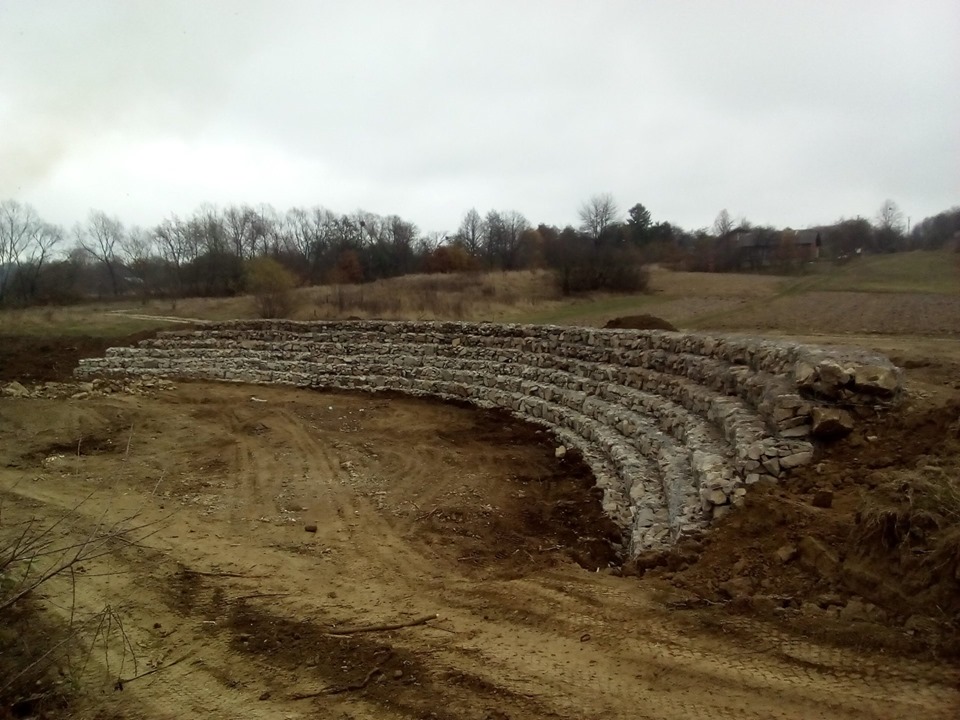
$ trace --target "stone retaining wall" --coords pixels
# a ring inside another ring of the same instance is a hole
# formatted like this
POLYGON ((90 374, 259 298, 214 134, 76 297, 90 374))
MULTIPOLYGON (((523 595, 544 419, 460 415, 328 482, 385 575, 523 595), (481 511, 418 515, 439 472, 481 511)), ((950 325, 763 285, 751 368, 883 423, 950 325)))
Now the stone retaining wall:
POLYGON ((482 407, 499 407, 552 430, 564 446, 580 449, 603 489, 605 510, 629 530, 631 552, 660 547, 700 528, 741 502, 750 484, 783 478, 791 469, 812 461, 817 433, 847 430, 852 419, 842 408, 859 405, 886 406, 898 400, 902 375, 886 358, 854 349, 829 349, 757 338, 666 332, 488 324, 368 321, 322 322, 234 321, 188 331, 168 331, 133 348, 110 348, 104 358, 81 360, 77 376, 138 376, 199 379, 369 391, 394 390, 414 395, 466 400, 482 407))

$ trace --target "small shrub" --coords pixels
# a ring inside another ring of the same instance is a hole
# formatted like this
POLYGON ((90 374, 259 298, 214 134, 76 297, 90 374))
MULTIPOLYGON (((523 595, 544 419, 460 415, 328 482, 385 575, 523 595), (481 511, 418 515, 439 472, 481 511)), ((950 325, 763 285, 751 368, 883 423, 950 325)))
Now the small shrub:
POLYGON ((602 249, 598 252, 583 256, 557 269, 555 276, 556 285, 563 295, 569 295, 600 291, 627 293, 641 293, 647 291, 649 284, 649 272, 637 254, 627 249, 602 249))
POLYGON ((446 245, 438 248, 427 256, 424 261, 424 271, 429 274, 438 273, 456 273, 469 271, 475 269, 478 265, 477 261, 462 247, 458 245, 446 245))
POLYGON ((247 288, 253 295, 257 312, 260 318, 284 318, 289 316, 295 307, 293 290, 297 284, 293 274, 272 258, 262 257, 248 261, 246 269, 246 280, 247 288))

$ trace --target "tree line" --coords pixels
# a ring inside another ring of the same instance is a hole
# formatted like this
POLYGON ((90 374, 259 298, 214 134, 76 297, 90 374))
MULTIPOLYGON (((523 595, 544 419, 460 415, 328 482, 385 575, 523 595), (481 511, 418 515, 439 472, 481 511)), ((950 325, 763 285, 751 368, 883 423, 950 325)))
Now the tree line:
MULTIPOLYGON (((341 215, 322 207, 294 207, 282 213, 267 205, 205 206, 186 217, 172 215, 151 229, 125 225, 120 219, 96 209, 69 230, 44 220, 32 206, 13 200, 0 201, 0 306, 71 302, 93 297, 141 296, 146 297, 226 296, 249 291, 251 262, 268 257, 299 284, 359 283, 419 272, 432 273, 539 268, 552 269, 564 294, 596 290, 639 291, 646 287, 645 265, 653 261, 691 270, 728 271, 757 270, 756 254, 743 253, 746 236, 750 245, 773 248, 764 264, 787 270, 796 260, 790 230, 754 226, 721 210, 713 226, 690 232, 663 220, 655 223, 648 209, 638 202, 623 213, 609 194, 593 196, 579 207, 579 226, 534 225, 516 210, 467 211, 455 233, 422 232, 415 224, 396 215, 383 216, 364 211, 341 215)), ((955 241, 960 231, 960 207, 922 220, 908 233, 897 205, 888 200, 874 219, 845 219, 822 229, 823 257, 842 258, 858 252, 890 252, 918 248, 933 249, 955 241)))
POLYGON ((934 250, 950 247, 960 252, 960 205, 924 219, 912 227, 896 203, 888 199, 882 204, 874 218, 842 218, 831 224, 799 230, 754 224, 745 218, 734 219, 725 208, 718 214, 712 226, 690 233, 680 232, 682 251, 672 259, 686 270, 714 272, 736 272, 767 271, 786 273, 802 271, 814 259, 843 263, 859 255, 901 252, 915 250, 934 250))

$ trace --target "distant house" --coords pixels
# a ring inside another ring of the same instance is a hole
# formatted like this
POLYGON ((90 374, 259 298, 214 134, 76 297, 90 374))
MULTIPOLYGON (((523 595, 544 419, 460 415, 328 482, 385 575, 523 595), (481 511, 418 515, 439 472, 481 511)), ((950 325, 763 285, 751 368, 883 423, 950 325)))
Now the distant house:
POLYGON ((822 245, 821 230, 816 228, 796 231, 788 229, 783 231, 756 230, 740 228, 731 232, 730 241, 737 255, 738 265, 755 268, 810 262, 819 258, 822 245))

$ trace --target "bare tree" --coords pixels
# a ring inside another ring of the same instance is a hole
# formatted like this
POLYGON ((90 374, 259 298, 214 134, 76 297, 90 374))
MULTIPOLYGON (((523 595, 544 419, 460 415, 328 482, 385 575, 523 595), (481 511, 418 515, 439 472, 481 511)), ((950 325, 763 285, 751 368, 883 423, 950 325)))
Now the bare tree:
POLYGON ((223 257, 231 253, 231 237, 224 214, 220 212, 216 206, 209 204, 205 204, 196 211, 189 222, 191 227, 191 243, 194 248, 194 260, 199 259, 202 255, 223 257))
POLYGON ((608 193, 593 196, 589 201, 582 204, 578 212, 581 221, 580 230, 595 241, 599 240, 606 229, 618 221, 619 209, 612 196, 608 193))
POLYGON ((371 212, 362 210, 358 210, 354 215, 353 220, 354 224, 358 229, 359 247, 375 244, 381 240, 384 234, 386 224, 383 218, 371 212))
POLYGON ((3 278, 12 277, 12 271, 18 259, 29 243, 34 232, 34 228, 39 224, 39 219, 32 208, 11 200, 5 200, 0 205, 0 300, 2 300, 4 289, 8 285, 3 278))
POLYGON ((62 240, 62 230, 57 226, 44 222, 30 205, 25 205, 12 200, 0 201, 0 304, 7 299, 13 280, 17 281, 23 299, 27 300, 35 294, 39 275, 54 246, 62 240))
POLYGON ((131 226, 124 235, 120 242, 123 260, 126 266, 132 273, 135 282, 138 286, 138 291, 144 298, 156 287, 151 288, 151 271, 156 268, 156 247, 154 241, 154 234, 139 226, 131 226))
POLYGON ((500 214, 503 224, 504 236, 503 255, 501 261, 501 265, 504 269, 511 270, 519 268, 524 233, 530 228, 530 224, 521 213, 511 210, 500 214))
POLYGON ((245 205, 240 207, 232 206, 227 208, 223 213, 223 225, 228 241, 232 246, 233 254, 241 260, 252 258, 256 253, 257 246, 264 234, 264 230, 260 215, 251 207, 245 205))
POLYGON ((295 208, 288 210, 285 219, 285 242, 288 254, 293 258, 296 265, 300 267, 302 275, 314 282, 320 281, 322 274, 321 270, 324 257, 328 255, 331 246, 336 216, 329 211, 322 208, 295 208))
POLYGON ((885 200, 877 214, 877 224, 879 229, 884 230, 891 230, 901 234, 905 226, 904 215, 895 201, 889 199, 885 200))
POLYGON ((447 240, 447 236, 440 232, 436 231, 431 231, 417 238, 416 246, 417 252, 421 255, 428 255, 444 245, 445 241, 447 240))
POLYGON ((461 223, 457 234, 457 238, 470 255, 474 257, 479 257, 482 251, 483 241, 485 230, 485 224, 482 218, 475 208, 471 208, 465 215, 461 223))
POLYGON ((247 205, 228 207, 222 214, 222 227, 234 255, 241 260, 247 260, 259 255, 267 255, 272 247, 276 250, 281 242, 281 221, 276 211, 270 204, 262 204, 256 209, 247 205))
POLYGON ((101 211, 93 210, 90 215, 86 225, 76 225, 75 233, 78 244, 89 254, 104 266, 107 272, 112 292, 114 296, 118 295, 120 290, 120 261, 118 254, 121 249, 124 236, 124 229, 122 223, 116 218, 111 218, 101 211))
POLYGON ((178 297, 183 295, 184 287, 184 266, 192 259, 191 246, 191 236, 189 223, 181 221, 176 215, 171 219, 165 220, 153 230, 153 237, 161 257, 166 264, 168 272, 173 273, 174 293, 178 297))
POLYGON ((127 262, 132 264, 143 263, 153 256, 155 252, 154 238, 153 234, 138 226, 132 226, 123 236, 120 243, 123 257, 127 262))
POLYGON ((505 231, 504 222, 500 213, 495 210, 490 210, 484 218, 483 253, 487 267, 492 268, 496 266, 502 256, 505 243, 505 231))
POLYGON ((719 212, 712 226, 713 232, 716 237, 721 238, 730 233, 734 228, 734 224, 729 212, 725 208, 719 212))
POLYGON ((279 214, 271 204, 260 204, 258 212, 258 219, 256 223, 256 236, 261 245, 260 254, 267 255, 271 253, 277 254, 283 242, 283 223, 279 214))
POLYGON ((877 214, 877 225, 876 240, 879 251, 891 252, 899 249, 904 238, 905 223, 903 214, 898 205, 892 199, 886 199, 877 214))
POLYGON ((388 244, 393 265, 390 269, 390 274, 405 274, 411 271, 413 267, 413 248, 419 232, 418 227, 394 214, 386 218, 383 233, 383 240, 388 244))
POLYGON ((311 265, 311 276, 314 282, 319 282, 324 274, 334 262, 333 250, 336 237, 338 220, 334 212, 321 208, 314 208, 310 214, 311 239, 312 241, 310 257, 311 265))
POLYGON ((525 217, 517 211, 510 210, 501 212, 495 211, 489 211, 484 221, 485 232, 483 253, 486 257, 489 266, 507 270, 516 269, 520 260, 523 234, 530 226, 525 217))

